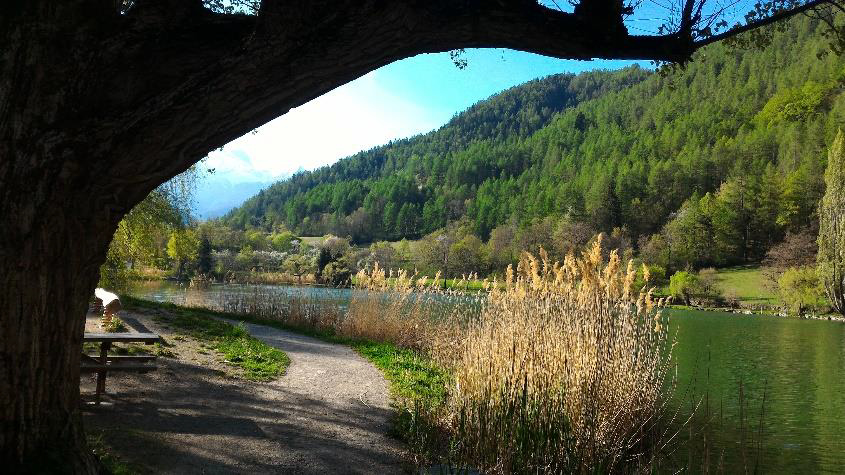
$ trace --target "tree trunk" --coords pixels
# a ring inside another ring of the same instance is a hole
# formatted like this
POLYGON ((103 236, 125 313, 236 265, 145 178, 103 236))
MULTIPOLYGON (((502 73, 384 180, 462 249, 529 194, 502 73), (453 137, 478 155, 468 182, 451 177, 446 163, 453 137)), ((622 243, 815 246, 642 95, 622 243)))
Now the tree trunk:
POLYGON ((0 465, 6 473, 96 473, 100 471, 99 462, 86 445, 81 420, 79 394, 80 359, 85 316, 89 300, 99 277, 99 264, 104 260, 110 240, 116 226, 116 217, 81 211, 85 205, 92 206, 96 202, 90 188, 62 189, 59 179, 52 183, 58 186, 34 186, 29 182, 0 180, 3 198, 0 202, 0 357, 0 465))

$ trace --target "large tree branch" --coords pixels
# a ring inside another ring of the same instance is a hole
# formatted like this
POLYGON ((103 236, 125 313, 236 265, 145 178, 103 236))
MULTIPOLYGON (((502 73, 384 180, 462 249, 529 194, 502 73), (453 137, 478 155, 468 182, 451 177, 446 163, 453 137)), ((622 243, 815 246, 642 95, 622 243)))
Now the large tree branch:
POLYGON ((767 17, 736 27, 719 34, 713 35, 697 41, 693 44, 696 50, 708 45, 734 37, 746 32, 768 26, 788 19, 794 16, 819 7, 829 4, 836 4, 836 0, 812 0, 795 8, 783 10, 767 17))
MULTIPOLYGON (((112 59, 104 75, 109 79, 100 86, 102 100, 94 102, 87 121, 79 122, 78 131, 87 137, 96 136, 100 147, 92 156, 101 158, 93 167, 100 176, 107 175, 117 202, 133 205, 157 184, 183 170, 211 151, 300 105, 381 66, 418 54, 472 47, 502 47, 571 59, 650 59, 675 62, 687 60, 700 47, 750 29, 735 30, 695 43, 688 28, 673 34, 658 36, 629 35, 625 28, 607 27, 620 22, 617 12, 606 18, 596 14, 567 13, 549 9, 529 0, 451 0, 392 2, 373 0, 314 2, 264 1, 259 16, 218 15, 192 8, 174 20, 155 22, 157 16, 166 18, 168 0, 154 0, 156 5, 137 4, 138 18, 127 14, 124 30, 105 46, 100 56, 112 59)), ((759 25, 785 18, 831 0, 816 0, 759 25)), ((696 11, 686 7, 686 16, 696 11)))
POLYGON ((447 51, 467 47, 504 47, 564 58, 650 58, 681 61, 692 53, 692 44, 677 36, 629 36, 625 30, 600 28, 599 19, 551 10, 530 1, 477 1, 393 2, 361 1, 333 2, 334 9, 316 6, 278 8, 273 0, 266 1, 258 18, 242 17, 230 20, 237 25, 224 26, 224 17, 193 18, 183 29, 170 32, 169 36, 137 48, 132 57, 132 72, 118 77, 104 89, 117 96, 108 110, 123 111, 121 116, 104 121, 99 117, 84 126, 85 131, 100 127, 105 151, 133 157, 153 156, 152 151, 171 157, 167 164, 151 159, 123 165, 113 183, 122 186, 157 182, 185 168, 213 149, 322 94, 390 62, 422 53, 447 51), (120 108, 114 104, 125 99, 138 107, 120 108), (115 129, 126 132, 115 138, 115 129))

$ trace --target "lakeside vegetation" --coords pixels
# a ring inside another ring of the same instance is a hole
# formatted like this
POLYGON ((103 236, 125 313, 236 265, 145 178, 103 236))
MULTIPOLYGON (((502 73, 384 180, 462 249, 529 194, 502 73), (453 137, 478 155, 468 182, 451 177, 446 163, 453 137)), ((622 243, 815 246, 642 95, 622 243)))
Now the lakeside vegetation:
POLYGON ((633 267, 623 268, 615 252, 605 264, 598 243, 582 259, 569 258, 562 266, 526 254, 517 270, 513 271, 502 287, 483 294, 445 290, 430 281, 413 281, 402 271, 391 283, 383 269, 357 274, 357 290, 346 312, 325 303, 316 309, 313 302, 255 294, 236 295, 219 306, 226 313, 213 313, 307 332, 330 341, 348 343, 385 372, 400 408, 396 427, 414 449, 420 465, 439 463, 505 473, 550 463, 559 468, 611 467, 653 461, 631 460, 628 451, 645 447, 644 433, 655 437, 653 420, 665 394, 668 354, 663 347, 669 342, 655 303, 647 293, 632 288, 636 273, 633 267), (554 422, 555 434, 539 430, 554 422), (568 360, 576 364, 560 366, 547 363, 568 360), (635 347, 639 356, 630 358, 635 347), (515 368, 512 361, 524 362, 515 368))

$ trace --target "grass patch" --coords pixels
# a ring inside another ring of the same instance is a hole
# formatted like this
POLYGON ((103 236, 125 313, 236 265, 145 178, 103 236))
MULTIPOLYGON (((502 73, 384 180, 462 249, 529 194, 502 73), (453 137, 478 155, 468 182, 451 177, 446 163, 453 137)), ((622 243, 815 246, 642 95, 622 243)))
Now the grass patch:
POLYGON ((121 460, 113 454, 111 448, 106 444, 104 435, 101 431, 100 433, 88 434, 87 439, 88 446, 99 459, 108 472, 114 475, 135 475, 141 473, 139 469, 121 460))
MULTIPOLYGON (((285 353, 254 338, 241 326, 235 326, 219 320, 213 317, 221 317, 242 319, 242 317, 201 309, 181 307, 172 304, 156 303, 130 297, 123 297, 125 308, 167 310, 166 314, 158 317, 161 321, 203 343, 222 354, 226 362, 244 370, 244 378, 255 381, 272 381, 284 373, 290 361, 285 353)), ((163 347, 158 351, 165 357, 164 351, 174 354, 163 347)))
POLYGON ((773 287, 769 286, 767 280, 760 267, 756 266, 740 266, 716 270, 717 285, 724 296, 737 298, 741 303, 753 305, 764 305, 777 306, 781 304, 777 294, 773 287))
POLYGON ((389 343, 378 343, 366 341, 353 341, 350 345, 360 354, 371 362, 382 371, 391 384, 391 391, 397 399, 407 401, 417 401, 432 407, 442 404, 445 398, 445 389, 448 379, 448 374, 429 359, 411 350, 399 348, 389 343))

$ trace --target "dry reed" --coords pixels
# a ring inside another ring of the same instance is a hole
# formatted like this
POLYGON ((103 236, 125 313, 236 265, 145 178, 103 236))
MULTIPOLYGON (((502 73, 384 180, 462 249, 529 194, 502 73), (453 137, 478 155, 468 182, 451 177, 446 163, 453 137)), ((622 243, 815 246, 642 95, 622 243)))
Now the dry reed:
POLYGON ((515 273, 509 269, 503 288, 493 285, 479 319, 470 325, 458 343, 460 348, 456 355, 449 355, 454 379, 449 405, 451 423, 460 436, 465 459, 490 473, 614 471, 636 456, 662 407, 670 352, 670 342, 656 302, 649 291, 631 289, 637 273, 630 262, 624 270, 615 251, 607 263, 603 263, 599 242, 580 259, 568 256, 563 264, 550 263, 542 249, 540 259, 524 253, 515 273))
POLYGON ((550 262, 543 250, 539 259, 525 252, 515 272, 510 268, 504 282, 488 282, 486 294, 468 294, 439 288, 426 278, 417 279, 401 271, 393 276, 380 269, 359 273, 355 280, 360 292, 353 297, 341 331, 348 336, 389 342, 427 352, 452 374, 446 406, 420 415, 440 419, 436 425, 449 432, 452 463, 478 468, 487 473, 544 473, 628 470, 652 463, 648 439, 655 435, 658 415, 666 400, 666 382, 672 345, 657 302, 648 290, 632 288, 637 273, 630 261, 624 269, 615 251, 604 263, 599 241, 579 259, 569 255, 562 264, 550 262))

